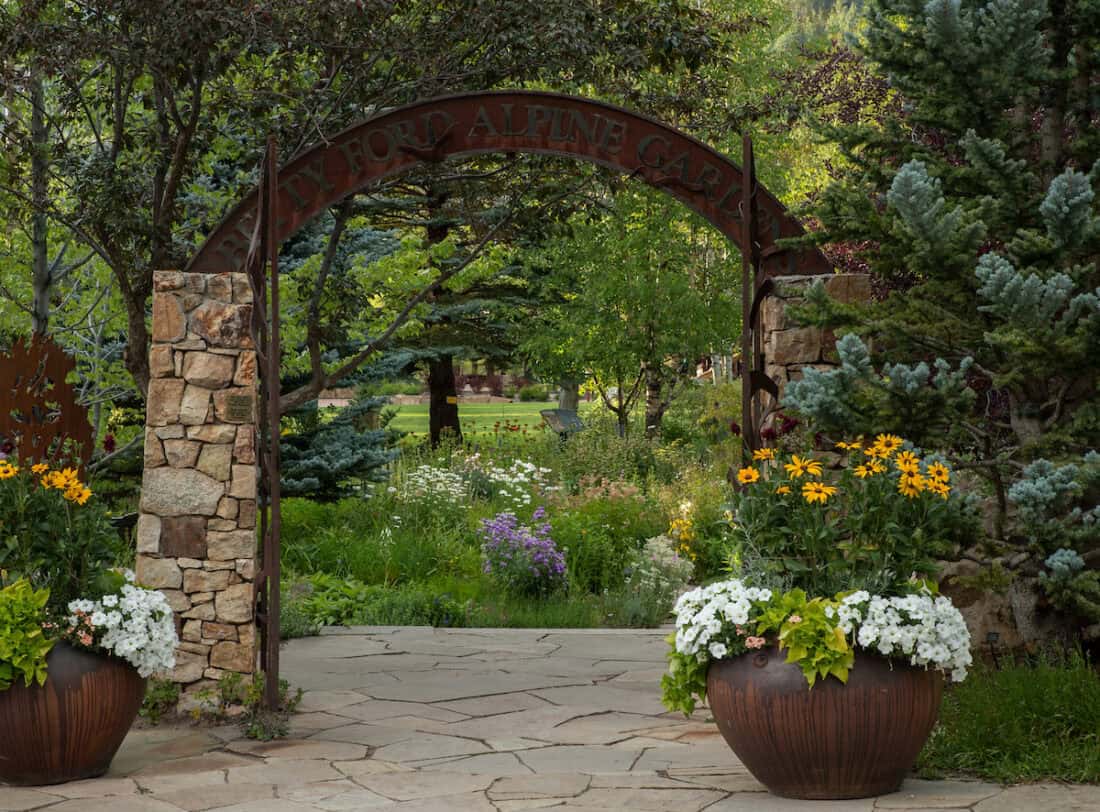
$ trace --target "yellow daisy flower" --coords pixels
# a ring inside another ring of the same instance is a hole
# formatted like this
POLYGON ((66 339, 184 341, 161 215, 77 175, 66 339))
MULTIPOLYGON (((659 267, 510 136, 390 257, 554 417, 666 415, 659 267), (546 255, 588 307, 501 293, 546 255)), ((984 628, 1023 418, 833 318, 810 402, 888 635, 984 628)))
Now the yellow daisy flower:
POLYGON ((760 478, 760 473, 757 469, 750 467, 739 469, 737 476, 738 482, 741 484, 747 484, 757 482, 760 478))
POLYGON ((951 489, 949 485, 945 482, 931 479, 925 479, 925 487, 931 492, 939 496, 945 500, 948 499, 951 489))
POLYGON ((31 469, 32 473, 36 475, 40 475, 45 473, 49 470, 49 466, 44 463, 39 463, 32 466, 31 469))
POLYGON ((19 468, 13 465, 6 460, 0 460, 0 480, 14 477, 19 472, 19 468))
POLYGON ((791 493, 791 488, 786 485, 780 485, 775 489, 775 493, 781 495, 786 495, 791 493))
POLYGON ((900 448, 904 444, 904 440, 896 435, 886 434, 880 434, 876 436, 875 445, 886 453, 887 456, 900 448))
POLYGON ((785 469, 789 476, 793 478, 800 478, 805 474, 820 476, 823 470, 821 463, 810 458, 802 458, 797 455, 793 455, 791 459, 791 463, 785 464, 785 469))
POLYGON ((874 445, 863 450, 864 455, 873 460, 886 458, 889 456, 889 452, 876 445, 874 445))
POLYGON ((836 443, 836 448, 843 450, 858 450, 862 448, 862 441, 857 439, 857 440, 850 442, 843 442, 843 441, 836 443))
POLYGON ((865 464, 856 466, 855 471, 856 475, 860 478, 866 478, 872 475, 874 472, 870 466, 865 464))
POLYGON ((809 503, 819 502, 823 504, 827 502, 828 498, 836 494, 837 488, 832 486, 828 486, 821 482, 808 482, 803 485, 802 494, 806 501, 809 503))
POLYGON ((926 488, 926 480, 920 474, 913 474, 903 473, 898 482, 898 492, 909 498, 913 498, 926 488))
POLYGON ((938 462, 934 462, 928 465, 927 472, 928 479, 943 483, 947 483, 950 478, 950 470, 942 463, 938 462))
POLYGON ((870 463, 870 468, 872 473, 879 474, 883 473, 887 470, 885 464, 877 460, 875 460, 870 463))
POLYGON ((920 460, 912 451, 903 451, 896 456, 895 463, 898 469, 906 473, 913 474, 919 473, 920 465, 920 460))
POLYGON ((759 461, 774 460, 776 457, 776 452, 774 448, 766 447, 754 451, 751 458, 755 461, 759 461))

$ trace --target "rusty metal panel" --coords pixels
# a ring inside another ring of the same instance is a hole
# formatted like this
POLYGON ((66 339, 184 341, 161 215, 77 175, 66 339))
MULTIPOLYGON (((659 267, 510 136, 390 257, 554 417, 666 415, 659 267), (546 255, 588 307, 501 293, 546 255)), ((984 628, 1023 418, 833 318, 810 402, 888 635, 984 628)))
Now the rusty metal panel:
MULTIPOLYGON (((604 166, 641 180, 674 196, 710 222, 739 248, 744 240, 742 219, 743 177, 741 166, 700 141, 649 117, 595 100, 554 93, 519 91, 498 91, 461 94, 425 100, 373 117, 302 153, 278 172, 276 240, 281 243, 322 211, 352 193, 425 162, 472 155, 519 152, 572 157, 604 166)), ((770 275, 830 273, 832 264, 815 248, 796 252, 778 248, 777 240, 804 235, 802 227, 766 189, 755 188, 757 247, 761 272, 770 275)), ((214 273, 244 270, 257 215, 257 193, 251 193, 226 218, 192 259, 187 271, 214 273)))
POLYGON ((0 356, 0 445, 11 448, 11 455, 23 461, 86 464, 93 453, 93 432, 87 418, 87 410, 77 402, 75 390, 66 378, 75 371, 75 362, 61 347, 43 338, 35 338, 28 342, 18 339, 9 354, 0 356))

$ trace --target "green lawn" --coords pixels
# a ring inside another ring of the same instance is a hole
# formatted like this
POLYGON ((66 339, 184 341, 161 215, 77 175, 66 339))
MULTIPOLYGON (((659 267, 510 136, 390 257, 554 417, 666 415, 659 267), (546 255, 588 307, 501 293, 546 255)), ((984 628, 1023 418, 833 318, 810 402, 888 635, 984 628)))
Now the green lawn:
MULTIPOLYGON (((478 403, 460 404, 459 412, 463 433, 471 437, 481 434, 494 434, 494 424, 499 422, 502 428, 507 423, 516 424, 530 432, 536 431, 543 422, 539 412, 544 409, 556 408, 556 402, 515 402, 511 403, 478 403)), ((391 428, 414 434, 426 434, 428 430, 428 404, 391 406, 387 408, 397 409, 397 414, 390 424, 391 428)), ((582 403, 579 411, 583 414, 592 404, 582 403)))

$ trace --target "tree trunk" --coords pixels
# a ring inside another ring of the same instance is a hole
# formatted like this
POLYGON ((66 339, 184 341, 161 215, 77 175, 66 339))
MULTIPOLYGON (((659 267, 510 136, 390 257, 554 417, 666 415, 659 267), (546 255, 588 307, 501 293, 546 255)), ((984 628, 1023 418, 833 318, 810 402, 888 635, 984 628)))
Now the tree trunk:
POLYGON ((559 409, 577 412, 579 407, 579 382, 574 379, 564 379, 559 382, 560 390, 558 405, 559 409))
POLYGON ((32 80, 31 97, 32 106, 31 121, 32 160, 31 170, 33 207, 32 220, 32 288, 33 292, 32 309, 32 328, 35 335, 46 335, 48 330, 53 282, 48 261, 48 238, 49 230, 46 209, 48 202, 48 133, 44 116, 45 96, 42 77, 36 73, 32 80))
POLYGON ((457 391, 452 356, 446 355, 432 360, 429 364, 428 386, 430 395, 429 412, 430 440, 432 448, 439 446, 444 431, 448 432, 448 436, 461 443, 462 437, 459 420, 457 391))
POLYGON ((149 295, 146 291, 125 298, 127 310, 127 345, 124 356, 125 366, 132 376, 137 387, 143 395, 147 393, 150 376, 148 359, 150 339, 146 318, 144 303, 149 295))
POLYGON ((668 404, 663 397, 664 385, 660 369, 647 364, 645 368, 646 392, 645 421, 645 436, 650 439, 657 437, 661 431, 663 416, 668 404))

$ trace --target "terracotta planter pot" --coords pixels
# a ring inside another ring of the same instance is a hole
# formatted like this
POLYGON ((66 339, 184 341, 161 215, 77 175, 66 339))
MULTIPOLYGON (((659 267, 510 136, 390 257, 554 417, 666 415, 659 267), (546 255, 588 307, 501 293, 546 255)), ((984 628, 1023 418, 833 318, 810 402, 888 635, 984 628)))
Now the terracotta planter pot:
POLYGON ((833 678, 818 680, 810 690, 799 666, 785 663, 786 654, 771 648, 711 664, 707 680, 708 703, 724 738, 749 771, 775 795, 803 799, 838 799, 868 797, 897 791, 937 720, 943 688, 942 674, 858 651, 846 685, 833 678))
POLYGON ((145 693, 145 681, 132 666, 122 660, 76 649, 60 641, 47 656, 48 678, 44 685, 28 687, 20 680, 0 695, 0 780, 15 785, 36 785, 53 784, 98 776, 105 772, 136 717, 145 693))

